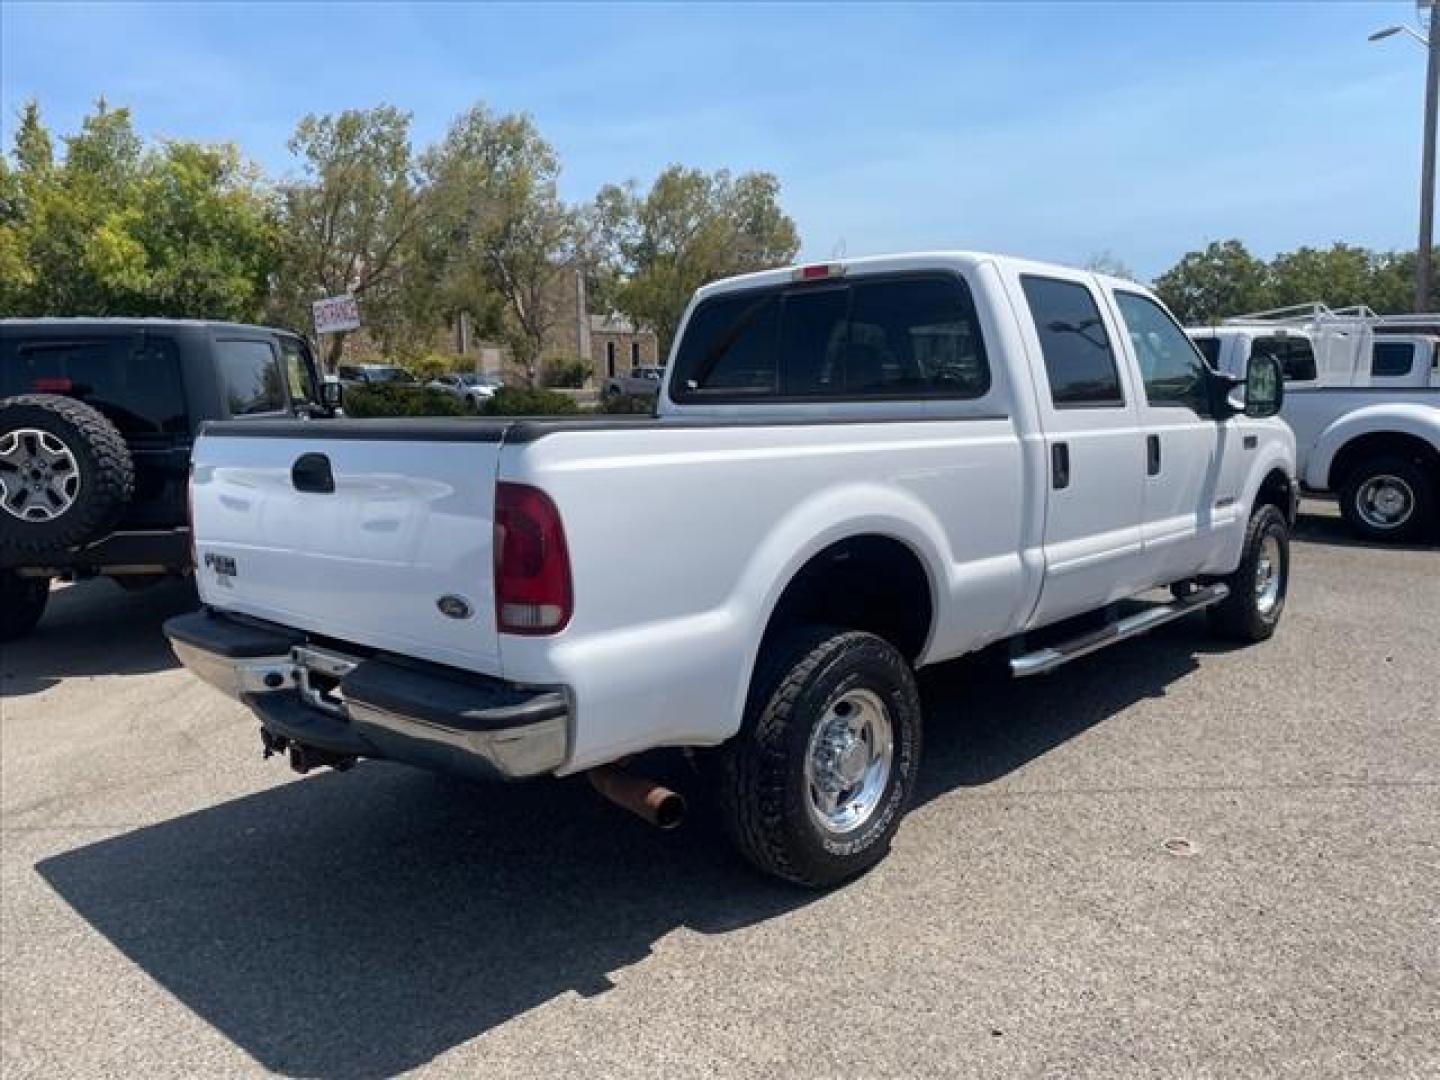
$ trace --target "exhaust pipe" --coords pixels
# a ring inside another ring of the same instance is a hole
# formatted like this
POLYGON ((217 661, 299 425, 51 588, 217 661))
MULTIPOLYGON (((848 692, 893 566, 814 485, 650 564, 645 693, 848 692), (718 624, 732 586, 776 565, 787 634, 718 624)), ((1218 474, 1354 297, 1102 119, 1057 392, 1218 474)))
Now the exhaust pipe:
POLYGON ((634 775, 613 765, 604 765, 590 769, 587 775, 593 787, 604 797, 662 830, 673 829, 680 825, 685 817, 686 805, 683 796, 651 780, 634 775))

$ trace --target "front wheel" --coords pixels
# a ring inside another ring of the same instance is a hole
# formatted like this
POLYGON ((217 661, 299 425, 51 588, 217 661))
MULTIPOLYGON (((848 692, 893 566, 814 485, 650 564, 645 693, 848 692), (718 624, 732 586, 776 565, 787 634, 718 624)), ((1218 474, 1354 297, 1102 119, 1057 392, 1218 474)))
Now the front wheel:
POLYGON ((1283 612, 1287 593, 1290 562, 1290 528, 1284 515, 1276 506, 1265 504, 1256 509, 1249 520, 1241 560, 1237 570, 1221 580, 1230 588, 1226 599, 1208 609, 1211 628, 1220 636, 1231 640, 1253 643, 1265 640, 1272 636, 1283 612))
POLYGON ((16 640, 30 633, 38 623, 48 603, 50 582, 46 577, 22 577, 11 571, 0 571, 0 643, 16 640))
POLYGON ((1418 536, 1427 526, 1435 514, 1436 496, 1432 479, 1418 464, 1400 457, 1377 457, 1363 462, 1350 471, 1341 487, 1340 506, 1342 514, 1353 533, 1363 539, 1383 541, 1407 540, 1418 536))
POLYGON ((762 871, 810 888, 831 886, 865 871, 884 856, 913 795, 920 757, 922 717, 914 676, 904 657, 889 642, 868 633, 812 626, 793 631, 771 645, 761 657, 741 732, 720 752, 720 811, 728 834, 744 856, 762 871))

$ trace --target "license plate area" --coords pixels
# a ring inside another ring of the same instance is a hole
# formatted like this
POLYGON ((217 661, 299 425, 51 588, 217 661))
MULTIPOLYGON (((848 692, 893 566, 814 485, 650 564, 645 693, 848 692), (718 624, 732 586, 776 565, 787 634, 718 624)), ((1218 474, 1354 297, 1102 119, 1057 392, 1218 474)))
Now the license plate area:
POLYGON ((309 706, 342 719, 348 719, 348 712, 340 682, 360 662, 355 659, 317 646, 297 646, 292 651, 297 689, 302 700, 309 706))

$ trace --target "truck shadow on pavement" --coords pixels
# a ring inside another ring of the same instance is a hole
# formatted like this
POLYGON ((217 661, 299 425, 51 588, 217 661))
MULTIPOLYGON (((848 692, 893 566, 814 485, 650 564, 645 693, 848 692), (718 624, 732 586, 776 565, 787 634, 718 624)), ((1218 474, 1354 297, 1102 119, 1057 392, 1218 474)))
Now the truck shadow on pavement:
POLYGON ((1440 522, 1434 523, 1426 536, 1421 539, 1407 542, 1386 542, 1365 540, 1353 535, 1344 521, 1336 512, 1313 512, 1303 507, 1297 518, 1293 533, 1294 539, 1301 542, 1332 546, 1393 551, 1433 551, 1440 546, 1440 522))
POLYGON ((30 637, 0 645, 0 697, 6 698, 42 692, 63 678, 137 674, 166 670, 179 665, 160 628, 167 617, 196 609, 199 601, 189 580, 165 580, 141 591, 127 592, 109 580, 95 579, 54 589, 44 618, 30 637))
MULTIPOLYGON (((826 898, 761 878, 730 853, 706 809, 676 833, 658 833, 598 799, 582 780, 490 787, 469 785, 386 764, 366 763, 349 775, 322 773, 46 859, 36 869, 65 901, 132 961, 266 1068, 288 1075, 378 1077, 413 1068, 563 994, 603 994, 611 973, 643 961, 661 938, 683 927, 714 935, 761 922, 826 898)), ((929 720, 920 802, 999 778, 1143 698, 1161 695, 1209 649, 1202 620, 1187 620, 1156 632, 1146 647, 1118 649, 1027 683, 1006 683, 972 663, 929 672, 923 684, 929 720)), ((677 784, 685 783, 688 767, 676 758, 665 761, 677 784)))

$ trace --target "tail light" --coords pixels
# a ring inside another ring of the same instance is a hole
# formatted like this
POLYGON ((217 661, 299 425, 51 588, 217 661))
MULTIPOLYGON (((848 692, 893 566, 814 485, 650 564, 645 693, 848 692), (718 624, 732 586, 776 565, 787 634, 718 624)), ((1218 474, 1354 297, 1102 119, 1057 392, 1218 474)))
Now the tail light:
POLYGON ((502 482, 497 484, 494 520, 495 583, 497 626, 500 632, 524 635, 545 635, 559 632, 570 620, 573 608, 570 565, 563 525, 553 501, 541 490, 525 485, 502 482))

